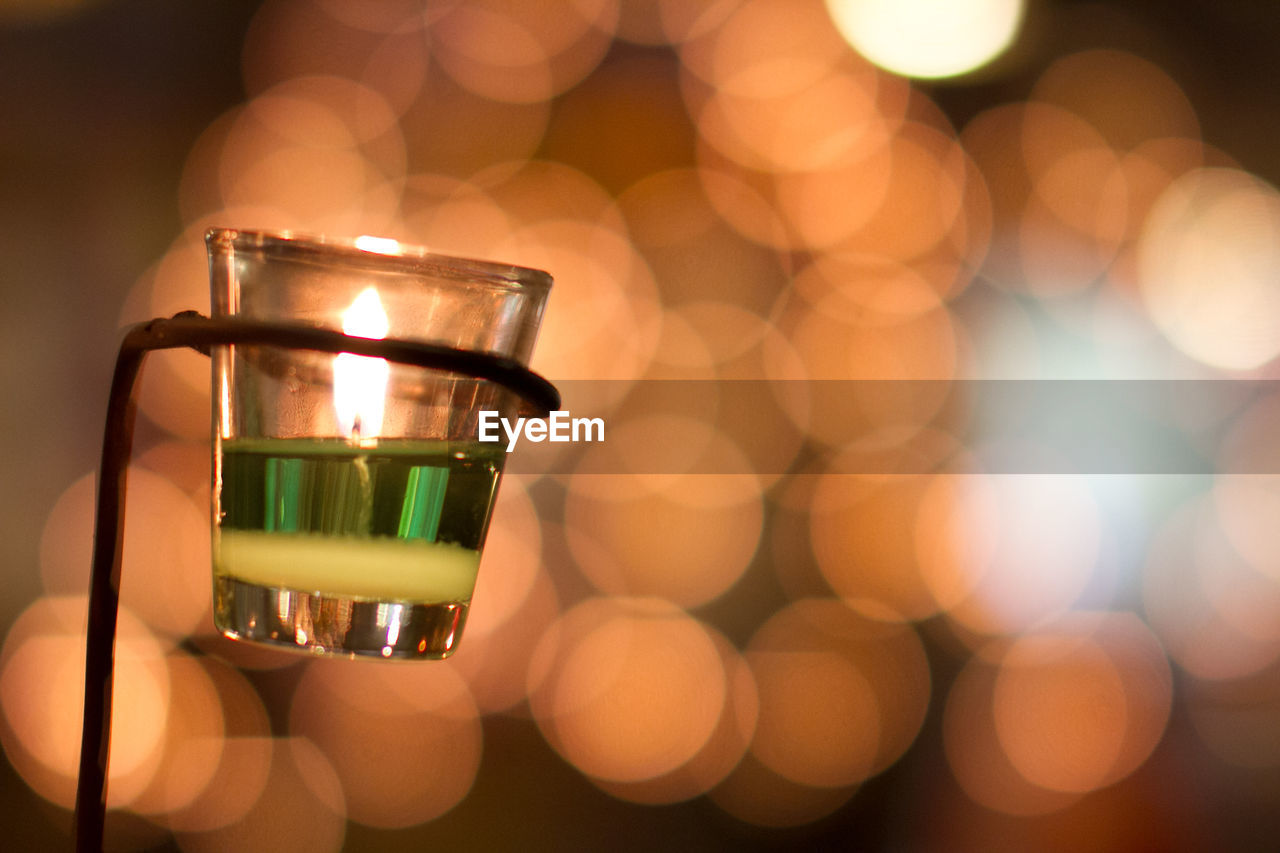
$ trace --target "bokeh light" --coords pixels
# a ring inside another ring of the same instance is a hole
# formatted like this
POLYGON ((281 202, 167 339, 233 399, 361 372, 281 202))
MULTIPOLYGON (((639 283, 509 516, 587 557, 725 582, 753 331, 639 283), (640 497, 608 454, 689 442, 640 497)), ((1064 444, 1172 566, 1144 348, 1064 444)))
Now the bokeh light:
POLYGON ((662 599, 596 599, 585 601, 566 613, 540 644, 530 668, 532 710, 545 737, 565 759, 587 775, 611 782, 640 782, 668 774, 689 762, 704 749, 720 722, 730 687, 725 665, 711 634, 696 620, 662 599))
POLYGON ((479 765, 482 737, 476 706, 464 679, 447 664, 430 667, 389 667, 367 662, 355 663, 341 661, 310 663, 293 695, 289 731, 318 748, 322 759, 333 768, 340 783, 339 803, 328 806, 357 822, 376 827, 404 827, 430 820, 452 809, 470 791, 479 765))
POLYGON ((1117 782, 1145 762, 1164 734, 1172 699, 1172 677, 1164 653, 1153 635, 1134 615, 1117 613, 1078 613, 1040 628, 1009 644, 988 648, 972 658, 950 688, 944 719, 944 740, 950 768, 966 794, 991 809, 1015 815, 1043 814, 1064 809, 1085 793, 1117 782))
POLYGON ((144 814, 161 816, 189 808, 210 785, 221 762, 226 730, 222 704, 217 685, 201 661, 186 654, 170 654, 166 660, 170 686, 168 712, 164 727, 161 761, 148 786, 130 804, 131 810, 144 814))
POLYGON ((1280 656, 1280 634, 1275 627, 1280 616, 1280 587, 1273 576, 1264 574, 1242 557, 1224 528, 1219 508, 1232 508, 1233 526, 1241 527, 1235 519, 1241 511, 1256 519, 1256 511, 1269 505, 1269 492, 1229 478, 1216 488, 1214 498, 1194 497, 1172 512, 1151 541, 1144 573, 1143 600, 1146 617, 1179 667, 1198 677, 1211 680, 1238 678, 1258 672, 1280 656))
POLYGON ((749 825, 777 829, 801 827, 820 821, 847 804, 857 789, 851 786, 836 788, 813 787, 795 782, 771 770, 749 752, 724 782, 710 793, 711 800, 726 813, 749 825))
POLYGON ((490 525, 465 630, 466 641, 450 662, 466 680, 478 709, 486 714, 512 709, 525 699, 525 672, 537 641, 559 614, 559 597, 542 562, 543 530, 522 476, 505 474, 490 525))
POLYGON ((342 780, 334 766, 312 742, 303 736, 263 740, 269 770, 257 801, 236 822, 203 832, 183 832, 176 835, 181 850, 202 853, 231 849, 259 849, 341 851, 346 833, 342 780))
POLYGON ((810 536, 815 557, 826 581, 852 608, 871 618, 891 620, 928 618, 939 608, 917 565, 915 545, 915 520, 930 480, 922 476, 883 476, 830 473, 821 477, 814 490, 810 515, 810 536))
POLYGON ((434 15, 429 30, 434 58, 459 85, 493 100, 522 103, 544 101, 582 80, 600 62, 609 46, 618 17, 618 0, 589 0, 566 7, 555 4, 513 4, 497 0, 476 3, 452 1, 434 15))
POLYGON ((247 31, 241 57, 242 72, 248 92, 256 95, 282 82, 314 75, 330 75, 359 84, 378 93, 399 115, 404 113, 422 86, 427 73, 429 49, 422 30, 427 16, 421 7, 400 3, 383 3, 354 10, 343 4, 314 0, 275 0, 261 4, 247 31))
POLYGON ((761 691, 761 710, 751 751, 765 764, 790 780, 816 787, 837 787, 856 783, 892 764, 913 741, 925 716, 930 690, 930 677, 920 640, 910 626, 865 619, 835 600, 804 599, 781 609, 755 633, 746 651, 761 691), (841 719, 825 715, 823 696, 842 708, 841 719))
POLYGON ((1016 633, 1066 611, 1081 596, 1093 575, 1103 530, 1097 501, 1083 478, 1036 475, 946 475, 935 477, 920 499, 915 532, 916 553, 923 576, 937 603, 961 627, 981 635, 1016 633))
POLYGON ((790 347, 785 350, 774 349, 771 355, 782 360, 771 367, 776 376, 814 380, 803 385, 810 398, 807 409, 792 404, 786 410, 813 438, 830 446, 901 444, 920 431, 938 413, 949 392, 948 383, 958 367, 953 317, 929 284, 909 268, 893 262, 856 255, 828 255, 798 273, 791 291, 781 296, 777 326, 790 347))
POLYGON ((491 609, 484 603, 494 597, 488 591, 504 583, 502 565, 491 561, 486 550, 486 559, 491 564, 481 571, 477 585, 479 599, 468 616, 465 642, 451 660, 454 667, 467 681, 477 707, 482 713, 491 714, 502 712, 524 713, 527 695, 526 674, 539 641, 561 615, 561 601, 547 572, 539 571, 533 575, 531 586, 517 609, 504 613, 501 606, 491 609), (505 617, 495 625, 494 619, 505 617))
POLYGON ((192 498, 197 508, 201 508, 209 501, 211 473, 210 469, 211 451, 210 443, 205 441, 193 441, 171 440, 156 444, 136 456, 136 465, 161 475, 192 498))
POLYGON ((1163 733, 1171 702, 1172 678, 1160 647, 1148 630, 1133 617, 1110 615, 1103 617, 1082 616, 1058 626, 1041 629, 1014 642, 1002 658, 994 686, 993 713, 997 737, 1013 768, 1032 784, 1053 791, 1081 793, 1118 780, 1145 761, 1163 733))
POLYGON ((431 247, 432 251, 467 257, 483 257, 492 253, 492 248, 506 236, 512 224, 502 209, 485 191, 466 181, 440 174, 420 173, 407 176, 401 200, 401 232, 406 242, 431 247))
POLYGON ((533 157, 545 137, 550 118, 550 102, 513 103, 486 98, 464 89, 447 74, 430 75, 400 122, 405 138, 411 172, 439 174, 465 179, 496 164, 525 161, 533 157), (440 115, 450 116, 447 132, 440 125, 440 115))
MULTIPOLYGON (((1280 478, 1273 475, 1225 475, 1216 479, 1212 494, 1216 520, 1231 547, 1258 576, 1252 595, 1259 595, 1266 584, 1275 585, 1280 591, 1280 562, 1273 536, 1263 532, 1268 529, 1274 530, 1274 522, 1280 509, 1280 478)), ((1243 613, 1232 614, 1233 620, 1246 628, 1258 620, 1245 619, 1243 613)), ((1243 579, 1238 579, 1230 588, 1239 589, 1243 579)))
POLYGON ((467 629, 469 635, 486 632, 500 627, 512 618, 512 614, 521 608, 536 583, 540 568, 541 532, 537 515, 521 476, 513 475, 504 478, 494 507, 483 555, 485 568, 477 577, 477 592, 473 594, 473 606, 469 615, 467 629), (482 617, 479 625, 474 621, 478 610, 482 617))
POLYGON ((953 680, 947 695, 942 725, 945 752, 950 771, 965 794, 975 802, 988 809, 1019 816, 1046 814, 1065 808, 1079 798, 1079 794, 1048 790, 1032 784, 1016 770, 1002 747, 996 728, 992 698, 998 670, 980 656, 974 656, 953 680))
POLYGON ((750 657, 761 692, 761 719, 752 751, 764 765, 790 780, 815 787, 838 787, 859 782, 868 775, 878 743, 880 713, 874 691, 855 667, 836 654, 817 652, 770 653, 754 651, 750 657), (840 732, 857 732, 857 736, 840 738, 840 732))
MULTIPOLYGON (((636 596, 656 595, 687 607, 705 604, 726 591, 744 572, 755 553, 764 518, 758 483, 746 469, 737 474, 695 473, 681 476, 653 475, 648 477, 581 474, 571 479, 565 503, 566 537, 576 563, 596 588, 608 594, 636 596), (637 517, 649 520, 647 525, 636 524, 637 517)), ((683 428, 671 419, 659 425, 651 419, 636 424, 638 435, 661 436, 661 441, 688 447, 683 436, 699 432, 695 423, 683 428)), ((712 434, 702 446, 718 447, 723 441, 712 434)))
POLYGON ((1174 139, 1199 139, 1200 133, 1199 120, 1186 94, 1173 78, 1156 64, 1131 53, 1112 49, 1093 49, 1070 54, 1053 62, 1039 76, 1030 96, 1032 100, 1058 106, 1082 119, 1104 137, 1109 145, 1121 151, 1131 151, 1149 140, 1174 139), (1140 102, 1143 108, 1133 109, 1140 102))
POLYGON ((739 764, 753 735, 759 711, 756 683, 749 665, 724 636, 704 626, 721 656, 726 680, 725 702, 718 722, 705 743, 687 762, 664 774, 634 782, 623 782, 594 779, 596 785, 616 797, 643 804, 664 804, 684 801, 708 792, 725 779, 739 764))
MULTIPOLYGON (((788 3, 777 0, 746 0, 746 2, 720 4, 720 19, 711 27, 701 27, 697 38, 684 38, 680 47, 682 64, 699 78, 731 91, 752 92, 763 95, 782 92, 796 92, 821 79, 841 60, 845 50, 817 0, 788 3)), ((713 17, 705 14, 704 22, 713 17)))
POLYGON ((1257 771, 1280 766, 1280 741, 1273 723, 1280 706, 1275 669, 1274 664, 1253 675, 1222 681, 1197 680, 1191 683, 1187 692, 1187 704, 1191 721, 1201 742, 1216 756, 1232 765, 1257 771))
MULTIPOLYGON (((173 434, 193 439, 207 439, 209 403, 209 364, 203 357, 191 351, 174 350, 157 353, 149 360, 145 379, 141 382, 137 399, 140 411, 151 421, 173 434)), ((129 325, 159 316, 172 316, 180 311, 193 309, 207 312, 209 303, 206 253, 200 228, 189 228, 176 240, 156 263, 133 284, 120 317, 121 326, 129 325)))
POLYGON ((651 267, 663 301, 676 307, 697 300, 725 301, 740 309, 767 312, 786 280, 783 264, 775 255, 745 237, 724 219, 712 200, 708 183, 715 185, 716 177, 700 169, 667 170, 650 176, 630 186, 618 199, 618 206, 625 217, 633 242, 651 267))
POLYGON ((219 755, 209 765, 185 769, 186 773, 208 774, 207 780, 194 798, 159 817, 162 823, 179 833, 203 833, 240 823, 262 796, 273 769, 273 755, 276 745, 271 735, 270 721, 262 699, 253 685, 238 670, 212 657, 198 658, 205 675, 215 685, 222 724, 219 755))
POLYGON ((218 188, 222 206, 270 206, 279 209, 292 227, 319 233, 378 234, 393 226, 399 191, 394 183, 403 177, 407 165, 405 145, 392 111, 379 94, 339 77, 295 78, 275 86, 253 98, 229 125, 218 158, 218 188))
POLYGON ((777 183, 780 207, 804 246, 820 249, 837 249, 908 261, 926 254, 951 233, 966 201, 967 160, 951 136, 920 122, 909 122, 896 129, 873 153, 842 168, 808 172, 795 177, 779 176, 777 183))
POLYGON ((924 78, 944 78, 964 74, 989 62, 1007 48, 1017 33, 1024 11, 1024 0, 964 0, 960 2, 869 0, 827 0, 826 4, 837 27, 855 48, 885 69, 908 76, 924 78))
MULTIPOLYGON (((195 632, 210 609, 210 589, 208 565, 209 525, 206 512, 170 480, 136 464, 129 469, 125 511, 132 523, 125 527, 122 574, 129 579, 121 585, 121 601, 157 631, 177 639, 195 632)), ((48 517, 41 537, 40 568, 45 590, 51 595, 72 596, 88 588, 97 479, 92 474, 82 477, 65 490, 48 517)))
MULTIPOLYGON (((23 612, 10 629, 0 652, 0 710, 3 714, 0 742, 14 767, 40 795, 64 808, 71 808, 75 798, 84 687, 84 622, 87 617, 87 597, 41 597, 23 612)), ((115 650, 115 693, 111 709, 112 757, 108 772, 108 805, 126 805, 148 789, 162 758, 166 723, 171 712, 170 677, 163 647, 146 625, 122 607, 115 650)))
POLYGON ((1280 196, 1274 187, 1243 171, 1210 167, 1190 172, 1175 180, 1158 199, 1147 218, 1141 238, 1139 270, 1143 296, 1153 321, 1179 349, 1201 362, 1220 368, 1243 370, 1257 367, 1280 355, 1280 330, 1276 326, 1276 296, 1272 283, 1280 258, 1276 234, 1280 232, 1280 196), (1217 283, 1209 295, 1201 285, 1208 279, 1217 283))
MULTIPOLYGON (((887 126, 882 116, 880 75, 869 65, 847 50, 817 0, 787 3, 776 0, 751 0, 738 6, 724 24, 704 37, 684 43, 680 51, 683 67, 688 70, 684 90, 700 134, 718 150, 741 165, 762 171, 791 171, 812 170, 859 158, 881 146, 887 126)), ((902 93, 903 87, 888 85, 890 91, 902 93)))
POLYGON ((759 691, 759 716, 748 754, 710 795, 719 807, 742 821, 766 827, 802 826, 826 816, 845 803, 864 780, 891 765, 914 739, 923 720, 931 688, 921 642, 909 627, 867 621, 837 601, 805 598, 779 611, 754 634, 745 653, 759 691))

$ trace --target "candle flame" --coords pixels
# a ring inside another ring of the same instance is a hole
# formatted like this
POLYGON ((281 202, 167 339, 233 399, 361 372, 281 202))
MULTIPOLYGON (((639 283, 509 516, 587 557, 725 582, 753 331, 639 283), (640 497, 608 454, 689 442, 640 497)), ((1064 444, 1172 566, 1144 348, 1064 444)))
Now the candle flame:
MULTIPOLYGON (((334 402, 339 430, 356 442, 375 438, 381 434, 385 407, 385 396, 390 370, 388 362, 384 359, 341 353, 334 358, 334 402)), ((389 321, 375 288, 369 287, 361 292, 343 315, 343 331, 348 335, 376 339, 385 338, 389 330, 389 321)))

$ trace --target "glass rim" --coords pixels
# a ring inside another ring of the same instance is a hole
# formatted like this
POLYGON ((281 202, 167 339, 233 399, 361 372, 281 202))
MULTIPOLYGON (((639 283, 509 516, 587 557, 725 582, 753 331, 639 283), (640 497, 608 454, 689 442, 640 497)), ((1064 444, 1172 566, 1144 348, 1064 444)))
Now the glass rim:
POLYGON ((258 252, 303 260, 340 259, 354 266, 368 269, 464 280, 471 283, 544 292, 551 288, 553 281, 551 275, 543 270, 499 262, 438 253, 424 246, 371 235, 349 238, 292 230, 269 230, 211 227, 205 231, 205 242, 211 254, 220 249, 245 252, 258 252))

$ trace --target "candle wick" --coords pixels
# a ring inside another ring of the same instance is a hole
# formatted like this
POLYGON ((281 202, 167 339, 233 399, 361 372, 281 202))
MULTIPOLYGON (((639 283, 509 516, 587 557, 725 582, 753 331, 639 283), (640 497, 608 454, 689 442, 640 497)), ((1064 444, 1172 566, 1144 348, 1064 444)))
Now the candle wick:
POLYGON ((357 531, 361 534, 369 536, 372 532, 372 523, 373 501, 371 476, 366 455, 362 454, 356 457, 355 464, 359 479, 359 485, 361 496, 357 520, 357 531))

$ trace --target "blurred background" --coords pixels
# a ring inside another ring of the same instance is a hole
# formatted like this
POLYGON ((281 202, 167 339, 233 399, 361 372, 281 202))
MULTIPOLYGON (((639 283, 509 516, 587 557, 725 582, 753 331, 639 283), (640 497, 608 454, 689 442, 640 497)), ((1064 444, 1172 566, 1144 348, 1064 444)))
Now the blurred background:
POLYGON ((1265 0, 1079 3, 1062 0, 543 0, 539 2, 0 0, 0 424, 7 455, 0 494, 0 817, 9 850, 68 846, 77 756, 94 474, 112 362, 123 325, 188 308, 209 310, 202 233, 210 225, 378 235, 549 270, 557 279, 532 366, 554 380, 608 380, 619 415, 609 426, 627 453, 689 454, 691 475, 526 474, 505 479, 464 643, 449 662, 405 666, 313 661, 248 649, 211 636, 208 556, 208 361, 191 352, 155 354, 145 370, 129 499, 110 787, 109 847, 122 850, 744 849, 1204 851, 1268 849, 1280 826, 1280 486, 1270 445, 1280 403, 1260 382, 1238 401, 1175 400, 1167 423, 1210 464, 1198 472, 1061 471, 1027 431, 1013 472, 987 472, 951 427, 955 402, 935 384, 908 385, 889 415, 857 388, 805 380, 1270 380, 1280 351, 1280 10, 1265 0), (775 405, 739 410, 710 393, 703 418, 648 395, 643 379, 778 382, 775 405))

